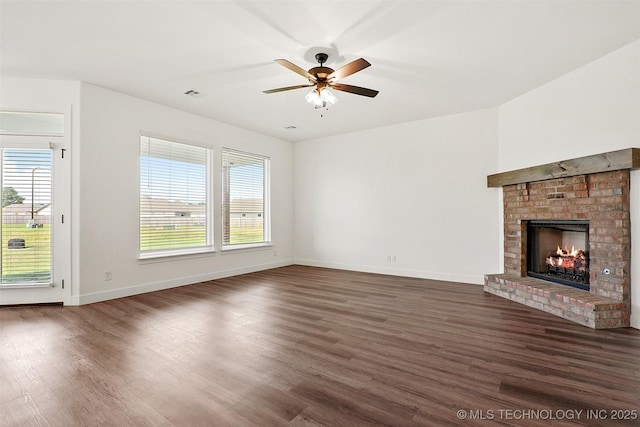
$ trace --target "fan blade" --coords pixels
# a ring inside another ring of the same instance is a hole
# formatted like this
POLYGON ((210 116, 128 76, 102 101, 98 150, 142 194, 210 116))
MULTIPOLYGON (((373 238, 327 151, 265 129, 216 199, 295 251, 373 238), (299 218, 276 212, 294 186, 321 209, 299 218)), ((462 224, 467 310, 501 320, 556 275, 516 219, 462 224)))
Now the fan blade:
POLYGON ((379 92, 379 91, 366 88, 337 83, 329 86, 334 89, 359 95, 370 97, 375 97, 379 92))
POLYGON ((307 71, 285 59, 276 59, 275 62, 276 62, 288 69, 295 72, 296 73, 315 83, 317 81, 316 78, 307 71))
POLYGON ((314 84, 309 84, 311 85, 300 85, 285 87, 263 91, 263 93, 269 94, 274 93, 290 90, 314 86, 314 84))
POLYGON ((363 58, 360 58, 345 65, 327 76, 327 80, 332 80, 330 79, 338 80, 348 76, 364 69, 370 66, 371 64, 363 58))

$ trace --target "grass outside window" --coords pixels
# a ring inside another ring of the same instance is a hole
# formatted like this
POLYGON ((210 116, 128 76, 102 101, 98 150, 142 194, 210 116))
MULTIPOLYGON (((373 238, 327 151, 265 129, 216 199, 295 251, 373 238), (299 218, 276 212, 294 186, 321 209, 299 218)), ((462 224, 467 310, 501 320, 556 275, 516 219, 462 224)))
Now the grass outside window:
POLYGON ((42 228, 27 228, 25 224, 2 224, 2 284, 23 283, 45 283, 51 281, 51 226, 43 223, 42 228), (18 249, 8 249, 9 239, 24 239, 26 247, 18 249))
MULTIPOLYGON (((205 226, 178 226, 174 229, 166 229, 159 227, 154 228, 154 236, 157 236, 157 240, 141 242, 141 251, 171 248, 183 248, 201 246, 206 236, 206 230, 205 226)), ((243 226, 241 227, 232 227, 231 240, 230 244, 239 244, 250 243, 263 238, 263 226, 253 226, 251 227, 243 226)))

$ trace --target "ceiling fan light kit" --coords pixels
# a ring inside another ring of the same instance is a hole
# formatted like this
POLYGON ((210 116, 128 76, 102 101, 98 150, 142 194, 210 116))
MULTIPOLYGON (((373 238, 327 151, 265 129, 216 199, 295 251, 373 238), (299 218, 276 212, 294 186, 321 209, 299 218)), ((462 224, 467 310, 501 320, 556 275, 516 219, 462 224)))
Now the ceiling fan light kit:
POLYGON ((318 89, 314 89, 308 93, 305 97, 306 101, 317 109, 321 108, 325 108, 329 105, 334 105, 337 101, 337 97, 326 87, 324 87, 318 91, 318 89))
POLYGON ((325 108, 336 103, 338 98, 328 89, 333 89, 367 97, 375 97, 379 92, 375 90, 338 83, 336 81, 369 67, 371 64, 362 58, 360 58, 345 65, 337 70, 322 65, 329 59, 327 53, 319 53, 314 56, 321 66, 312 68, 307 71, 296 65, 284 59, 277 59, 276 62, 294 72, 306 78, 311 84, 291 86, 263 91, 267 94, 308 87, 315 87, 305 97, 306 101, 317 109, 321 108, 325 108))

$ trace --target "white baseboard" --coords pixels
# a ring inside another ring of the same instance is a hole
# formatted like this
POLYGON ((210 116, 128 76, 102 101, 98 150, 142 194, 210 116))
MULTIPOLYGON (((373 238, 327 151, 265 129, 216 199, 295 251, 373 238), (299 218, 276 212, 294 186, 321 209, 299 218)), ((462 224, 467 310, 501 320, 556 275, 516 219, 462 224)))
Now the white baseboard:
POLYGON ((294 264, 291 259, 282 261, 227 270, 213 272, 205 274, 192 276, 187 276, 160 282, 149 283, 94 293, 72 296, 70 305, 83 305, 146 293, 212 280, 244 274, 280 267, 288 266, 294 264))
POLYGON ((345 264, 323 261, 304 259, 296 259, 294 264, 301 265, 339 269, 389 275, 437 280, 483 285, 484 283, 484 275, 480 276, 448 274, 444 273, 433 272, 385 267, 356 265, 350 264, 345 264))

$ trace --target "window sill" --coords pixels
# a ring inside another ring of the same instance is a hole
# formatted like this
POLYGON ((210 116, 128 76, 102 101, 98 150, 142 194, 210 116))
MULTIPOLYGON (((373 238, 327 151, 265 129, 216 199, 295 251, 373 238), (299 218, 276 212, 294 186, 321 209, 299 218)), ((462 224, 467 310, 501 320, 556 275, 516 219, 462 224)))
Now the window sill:
POLYGON ((17 289, 38 288, 51 288, 56 286, 52 283, 32 283, 34 284, 26 283, 17 283, 15 284, 4 284, 0 285, 0 290, 3 289, 17 289))
POLYGON ((262 242, 260 243, 244 244, 240 244, 224 246, 220 249, 223 253, 243 250, 254 249, 269 248, 273 246, 272 242, 262 242))
POLYGON ((151 260, 157 260, 165 258, 182 257, 192 255, 210 254, 215 252, 214 248, 209 246, 205 247, 196 248, 180 249, 175 249, 159 251, 155 251, 140 253, 139 254, 137 259, 140 261, 151 260))

